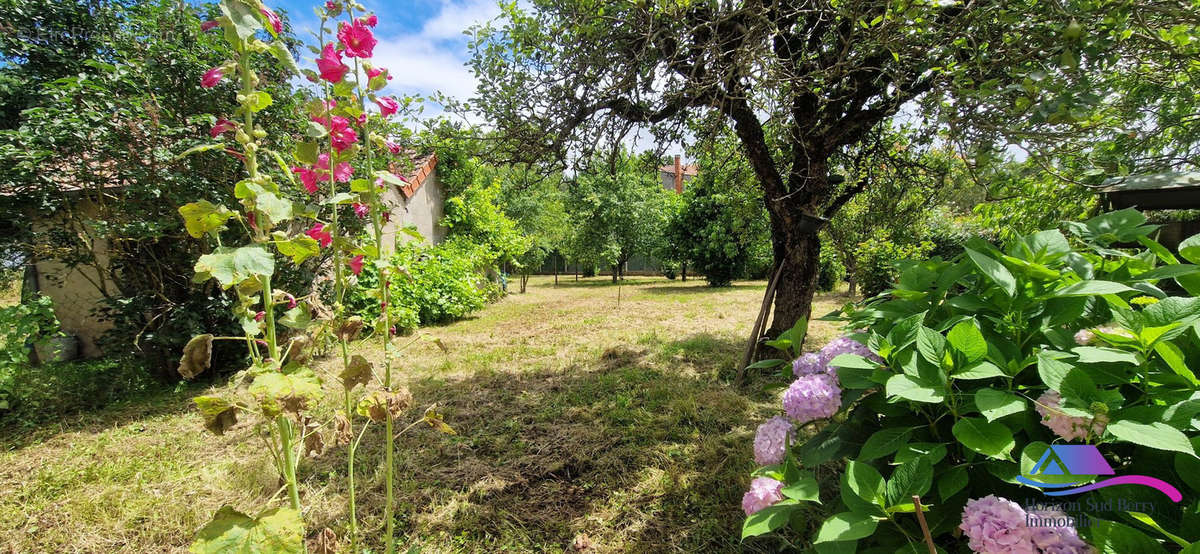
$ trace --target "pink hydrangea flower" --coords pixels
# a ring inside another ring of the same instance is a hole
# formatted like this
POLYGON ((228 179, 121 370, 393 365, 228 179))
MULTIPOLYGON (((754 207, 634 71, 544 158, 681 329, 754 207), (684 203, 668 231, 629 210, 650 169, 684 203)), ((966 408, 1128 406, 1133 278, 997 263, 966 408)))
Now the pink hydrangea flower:
POLYGON ((827 369, 820 361, 819 354, 810 352, 805 354, 793 361, 793 372, 796 377, 807 375, 822 373, 827 373, 827 369))
POLYGON ((381 115, 384 117, 388 117, 398 112, 399 104, 394 97, 387 96, 376 98, 375 101, 379 107, 381 115))
POLYGON ((282 22, 278 15, 271 10, 265 7, 261 7, 260 12, 267 21, 276 34, 281 33, 283 29, 282 22))
POLYGON ((212 88, 221 82, 224 76, 223 70, 219 67, 215 67, 210 69, 204 73, 201 79, 201 86, 204 88, 212 88))
POLYGON ((750 488, 745 494, 742 501, 742 507, 747 516, 773 505, 783 499, 782 491, 784 483, 768 477, 758 477, 752 480, 750 488))
POLYGON ((754 444, 754 452, 756 464, 765 465, 777 464, 782 462, 786 452, 786 448, 792 434, 793 426, 787 419, 781 416, 775 416, 757 428, 754 444))
POLYGON ((306 191, 310 194, 316 194, 319 190, 319 183, 318 185, 319 176, 317 172, 303 167, 293 167, 292 172, 297 175, 306 191))
POLYGON ((373 54, 373 49, 376 45, 377 41, 369 27, 360 20, 355 20, 350 24, 340 23, 337 35, 343 46, 346 56, 361 58, 370 58, 373 54))
POLYGON ((1055 510, 1036 510, 1028 513, 1026 523, 1029 527, 1031 540, 1042 554, 1092 554, 1097 551, 1079 537, 1072 518, 1063 512, 1055 510))
POLYGON ((1017 503, 994 495, 989 495, 982 498, 968 500, 964 508, 960 528, 968 538, 968 546, 978 554, 1035 554, 1030 531, 1026 524, 1026 513, 1017 503))
POLYGON ((364 261, 364 255, 358 255, 349 260, 347 263, 351 270, 354 275, 359 275, 363 269, 364 261))
POLYGON ((224 118, 219 118, 210 131, 210 135, 213 139, 226 132, 233 130, 237 128, 237 124, 224 118))
POLYGON ((305 234, 318 242, 320 247, 323 248, 328 247, 332 242, 332 237, 330 233, 324 230, 324 225, 321 223, 315 223, 305 234))
POLYGON ((1101 435, 1107 426, 1107 417, 1101 414, 1091 418, 1070 416, 1058 409, 1062 402, 1061 396, 1057 391, 1049 390, 1041 395, 1036 401, 1035 409, 1042 417, 1042 423, 1060 437, 1067 440, 1085 439, 1092 435, 1101 435))
POLYGON ((335 50, 333 44, 330 43, 325 45, 320 57, 316 59, 316 62, 321 78, 332 83, 340 83, 350 68, 342 62, 342 53, 335 50))
POLYGON ((830 417, 836 413, 841 406, 841 391, 834 379, 827 374, 815 374, 798 377, 788 388, 783 397, 783 407, 788 416, 798 424, 803 424, 811 421, 830 417))
POLYGON ((1084 346, 1092 344, 1095 339, 1095 334, 1091 330, 1085 329, 1080 329, 1074 336, 1074 341, 1079 345, 1084 346))
POLYGON ((202 22, 201 27, 200 26, 202 32, 206 32, 211 30, 219 26, 219 22, 215 20, 209 20, 202 22))
POLYGON ((882 364, 882 359, 871 351, 868 347, 857 341, 845 336, 842 336, 832 341, 820 350, 819 357, 822 366, 828 365, 831 360, 842 354, 855 354, 882 364))
POLYGON ((360 203, 353 203, 352 208, 356 215, 360 218, 365 218, 369 215, 370 209, 368 205, 360 203))

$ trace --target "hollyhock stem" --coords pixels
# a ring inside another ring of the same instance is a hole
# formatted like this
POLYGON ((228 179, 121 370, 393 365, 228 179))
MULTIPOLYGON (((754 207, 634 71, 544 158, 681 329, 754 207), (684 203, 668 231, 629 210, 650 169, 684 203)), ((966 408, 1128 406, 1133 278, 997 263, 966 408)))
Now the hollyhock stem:
MULTIPOLYGON (((343 305, 346 286, 339 240, 340 232, 338 204, 332 207, 330 230, 333 240, 335 277, 336 313, 339 319, 345 310, 343 305)), ((347 471, 349 532, 351 545, 350 552, 357 552, 358 529, 357 525, 355 471, 356 444, 352 441, 347 450, 347 471)), ((337 195, 335 171, 335 158, 334 139, 331 132, 329 143, 329 161, 328 165, 329 183, 329 193, 331 198, 337 195)), ((353 436, 353 420, 354 408, 350 389, 346 388, 344 395, 344 408, 350 436, 353 436)), ((328 81, 323 81, 324 100, 327 112, 325 116, 332 125, 331 99, 333 100, 328 81)), ((343 370, 349 366, 348 339, 344 335, 339 338, 343 370)), ((319 43, 325 45, 325 22, 323 18, 320 28, 319 43)))

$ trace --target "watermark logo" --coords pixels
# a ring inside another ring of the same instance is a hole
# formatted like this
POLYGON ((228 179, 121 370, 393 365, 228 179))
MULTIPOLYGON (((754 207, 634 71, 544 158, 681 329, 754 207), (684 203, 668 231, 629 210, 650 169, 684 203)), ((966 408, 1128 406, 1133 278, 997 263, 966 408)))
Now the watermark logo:
POLYGON ((1015 478, 1022 483, 1039 488, 1048 496, 1062 496, 1078 494, 1110 486, 1123 485, 1139 485, 1153 488, 1163 493, 1174 502, 1179 502, 1183 499, 1180 491, 1170 484, 1160 479, 1143 475, 1130 475, 1116 476, 1086 484, 1081 484, 1095 476, 1116 475, 1114 470, 1095 445, 1051 445, 1043 454, 1028 476, 1019 475, 1015 478), (1050 476, 1059 477, 1081 476, 1081 480, 1069 483, 1047 482, 1036 480, 1037 477, 1045 478, 1050 476))

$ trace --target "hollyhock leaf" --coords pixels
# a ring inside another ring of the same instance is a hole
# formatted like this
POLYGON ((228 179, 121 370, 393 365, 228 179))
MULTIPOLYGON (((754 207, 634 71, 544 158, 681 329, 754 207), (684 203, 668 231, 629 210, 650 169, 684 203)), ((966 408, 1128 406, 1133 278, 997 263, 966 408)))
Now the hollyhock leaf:
POLYGON ((354 179, 350 181, 350 188, 352 192, 360 193, 365 192, 371 192, 371 183, 366 179, 360 179, 354 179))
MULTIPOLYGON (((316 144, 309 142, 301 142, 296 144, 293 154, 297 161, 310 165, 314 165, 318 162, 319 150, 316 144)), ((323 133, 325 128, 317 124, 322 130, 323 133)))
POLYGON ((228 429, 235 425, 237 420, 236 416, 238 409, 226 399, 213 396, 198 396, 193 399, 204 420, 205 428, 216 435, 222 435, 228 429))
POLYGON ((181 206, 178 210, 185 222, 185 228, 192 237, 199 238, 207 234, 214 234, 227 228, 226 223, 229 219, 235 217, 235 213, 223 206, 216 205, 206 200, 202 200, 181 206))
POLYGON ((278 321, 280 324, 293 329, 302 330, 306 329, 312 321, 311 315, 307 306, 302 304, 287 310, 284 314, 278 321))
POLYGON ((255 245, 237 248, 225 247, 219 247, 210 254, 202 255, 197 261, 195 268, 197 282, 202 282, 210 278, 216 278, 223 287, 227 289, 255 275, 269 275, 274 273, 274 262, 272 256, 263 247, 255 245))
POLYGON ((175 160, 179 160, 193 154, 214 150, 217 150, 225 148, 225 143, 222 142, 218 143, 203 144, 189 148, 183 152, 175 156, 175 160))
POLYGON ((330 205, 341 205, 354 203, 358 197, 352 193, 341 192, 323 201, 323 204, 330 205))
POLYGON ((834 515, 827 519, 822 525, 813 541, 815 543, 846 541, 852 541, 872 536, 879 522, 870 515, 852 512, 843 512, 834 515))
POLYGON ((190 550, 193 554, 213 554, 235 552, 251 554, 266 553, 290 554, 304 552, 303 523, 298 511, 287 508, 275 508, 262 513, 258 518, 253 518, 227 505, 219 510, 205 527, 199 531, 195 542, 191 545, 190 550))
POLYGON ((319 381, 310 369, 302 369, 289 374, 281 373, 267 373, 257 376, 249 389, 249 393, 258 401, 263 412, 268 417, 274 417, 283 412, 299 413, 319 401, 322 395, 322 389, 319 381))
POLYGON ((177 372, 184 378, 189 380, 204 372, 210 366, 211 360, 212 346, 214 338, 212 334, 204 334, 193 337, 184 347, 177 372))
POLYGON ((319 244, 315 239, 305 236, 300 236, 292 238, 281 238, 283 234, 277 234, 275 242, 277 248, 280 253, 291 258, 294 264, 299 264, 311 257, 316 256, 319 252, 319 244))
POLYGON ((350 359, 349 363, 339 376, 345 389, 350 390, 359 385, 367 385, 372 375, 372 364, 362 356, 356 354, 350 359))
POLYGON ((249 109, 253 112, 258 112, 268 107, 273 104, 273 98, 267 92, 261 91, 256 91, 248 102, 249 109))
POLYGON ((334 97, 348 98, 352 97, 355 91, 356 85, 349 77, 344 77, 342 80, 334 85, 332 90, 334 97))
POLYGON ((399 187, 403 187, 408 185, 408 183, 389 171, 383 171, 381 170, 374 173, 376 177, 381 179, 386 183, 399 187))
POLYGON ((256 207, 268 217, 269 221, 264 222, 260 222, 264 229, 268 229, 293 217, 293 206, 291 201, 280 197, 273 193, 268 192, 259 195, 256 200, 256 207))
POLYGON ((990 422, 982 418, 969 417, 960 419, 952 426, 952 433, 959 442, 970 449, 993 458, 1002 459, 1010 459, 1015 443, 1012 432, 1008 427, 1000 423, 990 422))
MULTIPOLYGON (((328 134, 328 129, 322 124, 318 122, 309 120, 307 123, 305 129, 305 135, 311 138, 318 139, 325 138, 328 134)), ((317 155, 312 155, 312 161, 304 160, 306 163, 315 164, 317 161, 317 155)))
POLYGON ((234 32, 239 39, 246 40, 253 38, 257 31, 263 28, 259 14, 256 9, 239 0, 220 1, 220 10, 230 23, 234 32))

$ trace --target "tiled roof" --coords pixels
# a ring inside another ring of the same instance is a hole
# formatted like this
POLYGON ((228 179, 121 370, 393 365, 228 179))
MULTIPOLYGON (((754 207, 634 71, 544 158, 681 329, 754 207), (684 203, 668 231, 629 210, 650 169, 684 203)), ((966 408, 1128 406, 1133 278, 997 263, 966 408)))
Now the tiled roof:
MULTIPOLYGON (((698 174, 698 166, 693 164, 682 165, 682 175, 694 177, 698 174)), ((675 169, 674 165, 664 165, 659 168, 660 172, 671 175, 675 175, 675 169)))
MULTIPOLYGON (((399 189, 406 199, 411 198, 433 172, 436 167, 438 159, 435 152, 426 156, 412 158, 413 170, 405 175, 404 179, 409 184, 399 189)), ((394 173, 401 174, 398 164, 393 163, 391 169, 394 173)))

